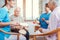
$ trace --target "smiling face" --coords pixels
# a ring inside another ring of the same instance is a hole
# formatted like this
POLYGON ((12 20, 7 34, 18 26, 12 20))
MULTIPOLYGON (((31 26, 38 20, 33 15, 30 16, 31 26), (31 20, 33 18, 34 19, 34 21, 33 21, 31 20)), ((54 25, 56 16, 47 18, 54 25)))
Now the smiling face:
POLYGON ((47 7, 45 7, 46 14, 47 13, 51 10, 47 7))
POLYGON ((14 12, 14 14, 15 16, 19 16, 20 14, 20 8, 16 8, 14 12))
POLYGON ((11 8, 14 7, 15 3, 15 0, 7 0, 7 2, 11 8))

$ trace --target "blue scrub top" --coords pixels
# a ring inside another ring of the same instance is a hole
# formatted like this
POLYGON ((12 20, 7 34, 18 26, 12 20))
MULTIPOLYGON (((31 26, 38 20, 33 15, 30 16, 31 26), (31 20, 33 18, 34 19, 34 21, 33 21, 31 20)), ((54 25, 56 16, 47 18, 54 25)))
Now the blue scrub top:
MULTIPOLYGON (((10 22, 8 10, 6 6, 2 8, 0 8, 0 22, 6 22, 4 23, 9 22, 10 22)), ((4 40, 4 37, 7 37, 8 39, 9 35, 7 34, 3 34, 5 33, 0 32, 0 40, 4 40)), ((0 28, 1 29, 7 32, 10 32, 10 25, 6 26, 2 27, 4 28, 0 28)))
POLYGON ((48 28, 48 24, 44 21, 43 22, 42 18, 45 18, 45 20, 49 20, 50 13, 45 13, 41 14, 41 15, 39 19, 39 23, 40 21, 41 28, 47 29, 48 28))

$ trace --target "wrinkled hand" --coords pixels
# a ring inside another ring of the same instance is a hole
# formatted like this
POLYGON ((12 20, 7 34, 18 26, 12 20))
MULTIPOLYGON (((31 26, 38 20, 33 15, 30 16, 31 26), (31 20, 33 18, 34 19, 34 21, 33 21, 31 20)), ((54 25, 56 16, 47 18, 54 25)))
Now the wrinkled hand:
POLYGON ((20 26, 15 26, 16 29, 20 29, 20 26))
POLYGON ((43 21, 45 21, 45 18, 42 18, 43 21))
POLYGON ((42 28, 37 29, 41 32, 42 32, 42 28))

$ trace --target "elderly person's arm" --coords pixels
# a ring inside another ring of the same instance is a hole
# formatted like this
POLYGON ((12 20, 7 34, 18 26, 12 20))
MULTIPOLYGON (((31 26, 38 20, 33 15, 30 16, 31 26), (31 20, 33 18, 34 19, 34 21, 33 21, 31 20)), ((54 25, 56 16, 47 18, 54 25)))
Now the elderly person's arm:
POLYGON ((46 32, 52 31, 53 30, 57 28, 57 24, 59 24, 57 22, 58 20, 56 16, 57 15, 51 14, 49 21, 49 24, 48 29, 43 29, 41 28, 39 29, 40 31, 45 33, 46 32))

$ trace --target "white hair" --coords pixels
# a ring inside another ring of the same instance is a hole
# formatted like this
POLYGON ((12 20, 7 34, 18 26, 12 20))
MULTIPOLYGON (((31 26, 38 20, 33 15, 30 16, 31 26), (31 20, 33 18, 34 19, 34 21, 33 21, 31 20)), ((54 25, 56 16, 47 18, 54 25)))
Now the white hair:
POLYGON ((58 6, 58 1, 56 0, 49 0, 50 3, 56 6, 58 6))

